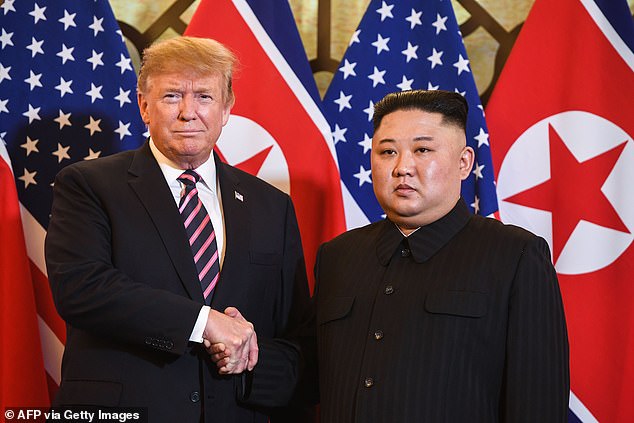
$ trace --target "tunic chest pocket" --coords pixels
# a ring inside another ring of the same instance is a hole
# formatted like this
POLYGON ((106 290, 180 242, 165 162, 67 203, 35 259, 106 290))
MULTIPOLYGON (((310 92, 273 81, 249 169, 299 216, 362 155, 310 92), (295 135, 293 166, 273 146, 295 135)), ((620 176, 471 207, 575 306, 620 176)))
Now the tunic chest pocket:
POLYGON ((430 293, 425 300, 425 310, 430 313, 437 314, 443 314, 475 318, 482 317, 486 315, 488 307, 488 298, 487 293, 467 291, 439 291, 430 293))
POLYGON ((317 316, 318 324, 321 325, 331 321, 337 320, 346 317, 350 312, 354 303, 355 297, 333 297, 335 298, 326 299, 322 304, 318 306, 317 316))

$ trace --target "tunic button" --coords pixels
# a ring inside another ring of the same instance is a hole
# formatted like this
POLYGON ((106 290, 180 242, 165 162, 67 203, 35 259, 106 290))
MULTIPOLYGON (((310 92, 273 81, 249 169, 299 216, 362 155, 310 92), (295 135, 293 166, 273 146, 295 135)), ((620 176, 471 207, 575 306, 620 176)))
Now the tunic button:
POLYGON ((374 336, 376 340, 381 340, 383 338, 384 334, 382 330, 377 330, 376 332, 375 330, 374 336))
POLYGON ((388 295, 392 294, 394 291, 394 289, 392 285, 387 285, 385 288, 385 294, 388 295))
POLYGON ((194 403, 196 403, 200 401, 200 393, 197 391, 192 391, 190 395, 190 401, 194 403))
POLYGON ((409 249, 405 248, 404 247, 401 251, 401 256, 404 257, 409 257, 411 252, 410 251, 409 249))
POLYGON ((374 381, 373 378, 366 378, 364 381, 364 385, 366 388, 370 388, 371 387, 374 385, 374 381))

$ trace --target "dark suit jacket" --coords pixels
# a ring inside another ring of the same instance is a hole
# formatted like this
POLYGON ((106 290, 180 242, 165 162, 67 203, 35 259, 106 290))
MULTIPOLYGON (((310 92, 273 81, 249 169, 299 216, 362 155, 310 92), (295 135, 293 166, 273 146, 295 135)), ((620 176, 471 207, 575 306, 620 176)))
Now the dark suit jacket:
POLYGON ((262 181, 216 160, 217 172, 221 189, 226 232, 226 254, 219 282, 215 290, 212 307, 221 311, 228 306, 236 306, 255 327, 260 347, 260 359, 252 377, 220 376, 200 345, 187 341, 204 300, 186 234, 175 202, 147 143, 138 150, 68 166, 56 177, 52 214, 46 241, 47 269, 57 310, 67 323, 67 339, 62 368, 62 381, 56 401, 56 405, 93 405, 149 408, 150 422, 200 422, 202 412, 207 422, 266 422, 269 410, 251 408, 237 401, 235 396, 246 387, 260 396, 264 405, 277 406, 289 400, 288 384, 279 384, 286 375, 294 379, 298 367, 296 346, 282 339, 298 322, 298 313, 309 299, 301 243, 293 206, 288 196, 262 181))
POLYGON ((344 234, 322 246, 316 267, 318 344, 322 422, 343 422, 520 422, 566 422, 569 388, 568 343, 560 291, 547 244, 544 240, 518 227, 507 226, 495 220, 471 215, 461 199, 448 215, 404 238, 395 225, 386 220, 344 234))

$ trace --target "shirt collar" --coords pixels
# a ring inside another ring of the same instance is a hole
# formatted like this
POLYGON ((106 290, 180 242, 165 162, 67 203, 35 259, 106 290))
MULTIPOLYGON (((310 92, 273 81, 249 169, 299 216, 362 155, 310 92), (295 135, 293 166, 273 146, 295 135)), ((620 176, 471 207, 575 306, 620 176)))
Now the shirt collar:
MULTIPOLYGON (((156 146, 152 139, 150 137, 149 144, 150 148, 153 155, 158 162, 159 166, 170 186, 174 184, 179 184, 178 179, 185 169, 181 169, 171 160, 164 155, 156 146)), ((193 169, 201 176, 201 180, 208 189, 215 193, 216 191, 216 168, 212 153, 209 159, 197 168, 193 169)))
POLYGON ((380 262, 385 266, 388 264, 396 249, 400 247, 404 240, 409 246, 413 259, 418 263, 422 263, 428 260, 454 237, 467 223, 472 216, 463 200, 461 198, 450 212, 438 220, 429 224, 419 228, 406 237, 402 233, 396 225, 387 219, 384 222, 382 231, 380 231, 377 241, 377 255, 380 262))

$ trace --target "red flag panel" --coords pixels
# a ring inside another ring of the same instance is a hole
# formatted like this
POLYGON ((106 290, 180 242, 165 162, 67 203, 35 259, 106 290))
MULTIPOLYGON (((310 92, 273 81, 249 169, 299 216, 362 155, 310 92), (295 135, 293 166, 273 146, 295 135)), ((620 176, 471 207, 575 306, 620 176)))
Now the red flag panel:
POLYGON ((498 192, 502 220, 525 226, 549 240, 558 272, 565 306, 571 349, 571 390, 598 421, 634 421, 634 366, 631 354, 634 349, 634 287, 631 274, 634 267, 634 195, 631 185, 634 175, 630 169, 634 161, 634 108, 634 76, 631 59, 615 49, 615 33, 598 27, 602 17, 591 1, 571 0, 549 1, 537 0, 526 21, 489 102, 487 112, 494 166, 498 173, 498 192))

